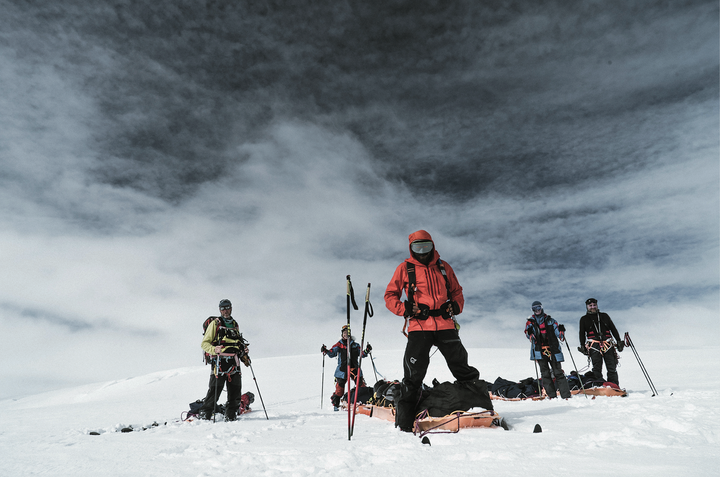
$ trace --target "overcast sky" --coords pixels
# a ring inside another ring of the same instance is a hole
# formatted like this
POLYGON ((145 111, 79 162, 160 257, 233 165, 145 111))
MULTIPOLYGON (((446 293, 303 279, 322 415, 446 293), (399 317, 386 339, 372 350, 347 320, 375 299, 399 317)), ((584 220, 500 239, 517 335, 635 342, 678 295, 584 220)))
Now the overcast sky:
MULTIPOLYGON (((719 20, 718 1, 457 2, 379 1, 375 2, 69 1, 24 2, 0 0, 0 387, 0 398, 75 383, 123 378, 201 362, 201 322, 227 297, 256 357, 317 353, 321 345, 334 343, 345 320, 345 276, 350 273, 360 303, 369 281, 375 313, 365 334, 376 350, 403 348, 402 319, 387 312, 381 296, 396 266, 408 256, 407 235, 421 228, 433 234, 440 255, 454 267, 466 296, 461 335, 467 347, 525 347, 524 322, 535 299, 569 328, 570 346, 577 347, 577 322, 590 295, 639 346, 714 346, 720 300, 719 20)), ((353 313, 353 332, 360 338, 362 311, 353 313)), ((486 379, 494 373, 474 362, 486 379)))

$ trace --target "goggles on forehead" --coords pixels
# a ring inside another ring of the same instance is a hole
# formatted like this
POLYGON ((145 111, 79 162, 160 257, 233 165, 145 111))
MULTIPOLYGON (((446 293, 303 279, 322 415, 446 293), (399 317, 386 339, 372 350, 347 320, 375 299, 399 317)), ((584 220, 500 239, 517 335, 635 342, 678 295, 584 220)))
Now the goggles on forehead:
POLYGON ((586 305, 595 304, 597 304, 597 300, 593 298, 588 298, 590 299, 586 300, 586 305))
POLYGON ((433 249, 433 242, 429 241, 419 241, 411 243, 411 249, 414 253, 419 254, 425 254, 431 252, 433 249))

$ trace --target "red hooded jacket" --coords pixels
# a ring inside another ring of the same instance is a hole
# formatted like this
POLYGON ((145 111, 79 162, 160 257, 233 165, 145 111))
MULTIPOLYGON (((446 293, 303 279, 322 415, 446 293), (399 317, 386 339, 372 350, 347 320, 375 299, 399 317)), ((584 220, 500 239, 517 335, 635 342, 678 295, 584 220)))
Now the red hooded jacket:
MULTIPOLYGON (((433 241, 433 257, 428 266, 424 265, 411 256, 406 261, 414 264, 417 284, 413 299, 419 304, 426 304, 431 310, 440 309, 448 300, 457 302, 459 309, 458 314, 462 312, 464 304, 462 289, 452 268, 447 263, 443 262, 447 274, 451 296, 447 296, 446 281, 437 263, 440 256, 434 246, 433 241)), ((403 262, 397 267, 393 276, 386 289, 384 297, 387 308, 396 315, 403 316, 405 308, 402 293, 407 297, 408 279, 406 262, 403 262)), ((410 319, 408 331, 433 331, 446 330, 455 328, 452 318, 444 318, 440 316, 431 316, 424 320, 410 319)), ((432 241, 430 234, 422 229, 409 235, 409 245, 413 242, 419 240, 427 240, 432 241)))

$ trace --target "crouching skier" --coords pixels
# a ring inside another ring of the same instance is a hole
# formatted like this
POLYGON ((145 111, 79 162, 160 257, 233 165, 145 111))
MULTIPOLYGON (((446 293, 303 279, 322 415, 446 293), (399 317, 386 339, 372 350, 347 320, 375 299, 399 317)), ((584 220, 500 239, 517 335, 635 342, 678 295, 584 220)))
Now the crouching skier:
POLYGON ((212 419, 218 399, 227 381, 227 403, 225 413, 225 420, 230 421, 236 420, 241 401, 242 392, 240 362, 248 366, 250 362, 246 343, 238 329, 238 322, 231 316, 232 306, 230 300, 224 299, 219 304, 221 317, 211 317, 203 337, 201 344, 202 349, 209 355, 213 369, 210 378, 208 391, 199 412, 201 419, 212 419))
POLYGON ((543 387, 549 399, 557 398, 556 384, 562 398, 567 399, 571 397, 568 382, 560 363, 564 362, 564 357, 560 347, 560 341, 564 341, 564 326, 560 325, 544 312, 541 302, 536 301, 531 304, 533 314, 528 317, 525 327, 525 334, 531 343, 531 360, 535 360, 541 371, 543 387))
MULTIPOLYGON (((347 383, 347 354, 348 332, 348 325, 344 325, 341 330, 341 339, 329 349, 323 344, 320 351, 331 358, 338 357, 338 365, 334 374, 336 384, 334 394, 330 397, 335 411, 339 411, 340 401, 344 393, 345 387, 347 383)), ((354 340, 354 337, 349 336, 351 361, 350 366, 351 379, 356 381, 358 372, 360 372, 360 379, 359 386, 366 386, 361 370, 358 369, 358 361, 361 351, 361 345, 354 340)), ((368 343, 365 350, 362 351, 362 357, 365 359, 372 349, 371 345, 368 343)))

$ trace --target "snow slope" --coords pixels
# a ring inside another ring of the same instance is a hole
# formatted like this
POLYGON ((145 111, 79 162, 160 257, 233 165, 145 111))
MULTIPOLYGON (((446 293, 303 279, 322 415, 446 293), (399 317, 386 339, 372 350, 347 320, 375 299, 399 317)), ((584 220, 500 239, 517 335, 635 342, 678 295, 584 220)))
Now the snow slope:
MULTIPOLYGON (((496 410, 510 422, 514 429, 468 429, 456 434, 430 435, 431 445, 422 445, 418 438, 395 430, 392 423, 357 415, 353 440, 347 441, 347 413, 333 412, 329 402, 335 361, 325 357, 324 406, 320 409, 322 358, 321 354, 259 359, 252 364, 270 419, 266 420, 250 370, 245 368, 242 390, 255 392, 254 411, 235 422, 174 422, 192 401, 205 395, 210 367, 199 366, 154 373, 144 376, 33 395, 20 399, 0 401, 0 476, 48 475, 57 476, 107 475, 111 476, 322 475, 379 475, 408 476, 444 474, 510 476, 530 473, 554 465, 554 474, 611 475, 717 475, 720 458, 720 421, 719 348, 639 352, 660 394, 654 398, 630 350, 621 354, 620 381, 629 392, 629 398, 575 397, 567 401, 496 402, 496 410), (156 421, 168 424, 140 432, 114 432, 127 425, 148 425, 156 421), (532 428, 539 423, 544 431, 535 435, 532 428), (90 431, 100 431, 100 436, 89 435, 90 431)), ((526 349, 475 349, 470 351, 471 363, 480 369, 481 377, 491 382, 499 376, 515 381, 536 374, 526 349)), ((374 351, 376 367, 387 379, 401 378, 401 351, 374 351)), ((426 382, 452 380, 439 353, 433 358, 426 382)), ((363 366, 370 385, 376 380, 368 359, 363 366)), ((577 365, 585 365, 576 352, 577 365)), ((573 369, 569 359, 564 370, 573 369)))

